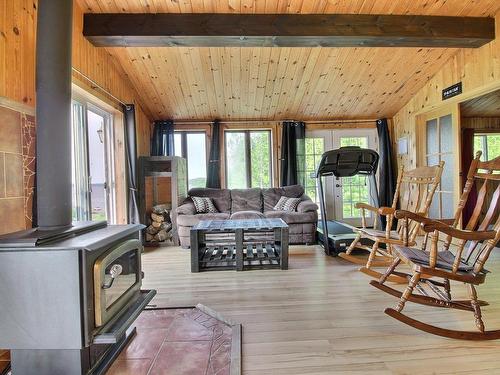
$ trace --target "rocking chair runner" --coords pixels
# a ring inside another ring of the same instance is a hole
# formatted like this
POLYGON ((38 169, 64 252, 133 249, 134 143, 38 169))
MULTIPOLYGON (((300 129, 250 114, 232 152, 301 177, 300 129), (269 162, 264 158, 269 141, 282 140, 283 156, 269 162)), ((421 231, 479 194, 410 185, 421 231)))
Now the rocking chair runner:
POLYGON ((421 330, 437 335, 452 338, 472 340, 488 340, 500 338, 500 330, 486 331, 482 318, 481 307, 488 303, 478 300, 475 286, 484 283, 487 273, 484 267, 491 252, 500 239, 499 199, 500 195, 500 157, 490 161, 480 162, 480 151, 471 164, 455 216, 453 225, 448 225, 440 221, 427 218, 407 211, 397 211, 395 216, 400 219, 417 221, 431 239, 430 251, 427 251, 425 241, 421 249, 411 248, 403 246, 394 246, 393 251, 395 258, 392 264, 378 281, 373 280, 370 284, 385 292, 400 298, 396 308, 386 308, 385 313, 402 322, 421 330), (401 313, 407 301, 443 308, 453 308, 473 312, 478 331, 460 331, 436 327, 411 318, 401 313), (476 182, 480 183, 475 207, 473 213, 464 230, 458 229, 463 209, 469 197, 469 193, 476 182), (451 295, 450 279, 467 284, 470 300, 453 300, 451 295), (408 285, 402 293, 384 284, 392 274, 407 278, 408 285), (395 271, 401 261, 412 268, 412 275, 395 271), (440 242, 439 233, 445 234, 444 241, 440 242), (430 296, 428 292, 434 293, 438 298, 430 296), (494 194, 487 194, 490 187, 494 194), (449 248, 456 248, 455 255, 449 248), (415 289, 421 294, 413 294, 415 289), (494 229, 489 229, 492 224, 494 229))
MULTIPOLYGON (((427 215, 433 196, 441 178, 444 162, 438 165, 429 167, 421 167, 405 172, 402 167, 398 176, 392 207, 381 207, 377 208, 364 203, 357 203, 356 207, 362 210, 362 228, 355 230, 359 233, 346 252, 338 255, 342 258, 357 264, 366 264, 359 271, 373 277, 378 278, 383 275, 371 267, 387 267, 393 262, 392 247, 398 245, 411 246, 415 245, 415 238, 419 231, 419 223, 408 219, 398 220, 396 230, 392 230, 394 217, 398 203, 405 210, 418 213, 423 216, 427 215), (366 211, 371 211, 374 216, 374 228, 377 228, 378 215, 386 216, 386 225, 385 230, 381 230, 366 228, 366 211), (361 258, 350 255, 356 247, 370 252, 368 258, 361 258), (371 239, 375 243, 371 247, 361 243, 364 238, 371 239), (380 244, 385 244, 385 249, 381 248, 380 244)), ((389 275, 388 281, 403 283, 407 280, 397 275, 389 275)))

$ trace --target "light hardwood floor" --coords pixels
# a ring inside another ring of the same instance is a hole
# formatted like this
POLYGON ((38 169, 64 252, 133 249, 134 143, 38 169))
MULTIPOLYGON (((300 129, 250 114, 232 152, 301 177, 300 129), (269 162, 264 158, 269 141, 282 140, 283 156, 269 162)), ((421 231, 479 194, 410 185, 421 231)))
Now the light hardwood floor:
MULTIPOLYGON (((243 374, 435 374, 500 374, 500 341, 488 342, 471 342, 451 340, 430 335, 402 324, 383 313, 384 308, 395 305, 397 299, 370 287, 368 277, 358 272, 357 267, 338 258, 326 257, 319 246, 291 246, 289 270, 229 271, 207 272, 194 274, 190 272, 190 251, 175 247, 147 250, 143 257, 143 268, 145 272, 144 287, 157 289, 158 294, 153 303, 160 307, 189 306, 201 303, 215 309, 227 317, 243 324, 243 374)), ((487 268, 492 272, 487 278, 487 282, 478 288, 479 298, 489 301, 491 305, 484 308, 483 315, 488 329, 500 328, 500 254, 494 254, 487 268)), ((417 318, 433 324, 461 329, 474 329, 472 313, 421 306, 408 302, 405 312, 417 318)), ((461 284, 452 284, 455 297, 466 298, 466 290, 461 284)))

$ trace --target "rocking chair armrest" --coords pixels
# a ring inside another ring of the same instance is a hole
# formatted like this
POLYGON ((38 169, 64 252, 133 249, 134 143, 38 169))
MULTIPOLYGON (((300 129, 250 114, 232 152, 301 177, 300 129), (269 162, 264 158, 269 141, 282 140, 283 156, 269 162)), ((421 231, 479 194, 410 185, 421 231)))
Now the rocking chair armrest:
POLYGON ((381 215, 386 216, 390 215, 394 215, 394 214, 396 211, 397 210, 391 207, 381 207, 376 211, 381 215))
POLYGON ((375 207, 365 203, 359 202, 355 204, 355 208, 360 209, 369 210, 367 211, 377 212, 378 210, 379 209, 375 207))
POLYGON ((410 211, 404 210, 396 210, 395 213, 395 218, 400 219, 406 219, 413 220, 420 223, 427 223, 435 221, 426 217, 424 213, 415 213, 410 211))
POLYGON ((431 232, 438 231, 459 239, 464 240, 480 241, 492 239, 496 238, 496 231, 476 231, 464 230, 458 229, 443 222, 436 220, 431 220, 430 222, 422 223, 421 224, 422 229, 426 232, 431 232))

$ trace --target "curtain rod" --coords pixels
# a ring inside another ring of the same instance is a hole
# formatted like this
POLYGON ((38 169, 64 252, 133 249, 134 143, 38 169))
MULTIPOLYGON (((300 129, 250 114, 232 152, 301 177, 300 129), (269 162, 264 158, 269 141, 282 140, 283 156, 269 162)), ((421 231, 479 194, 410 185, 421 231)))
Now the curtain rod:
POLYGON ((125 103, 96 82, 77 69, 73 67, 72 66, 72 70, 80 75, 94 86, 101 91, 119 103, 123 105, 126 105, 131 103, 125 103))
MULTIPOLYGON (((378 119, 357 119, 349 120, 305 120, 304 122, 307 124, 338 124, 361 123, 376 122, 378 119)), ((240 123, 242 124, 257 123, 255 124, 270 123, 281 123, 285 121, 297 121, 295 120, 260 120, 253 119, 249 120, 220 120, 219 123, 234 124, 240 123)), ((213 121, 201 120, 173 120, 175 125, 209 125, 213 123, 213 121)))

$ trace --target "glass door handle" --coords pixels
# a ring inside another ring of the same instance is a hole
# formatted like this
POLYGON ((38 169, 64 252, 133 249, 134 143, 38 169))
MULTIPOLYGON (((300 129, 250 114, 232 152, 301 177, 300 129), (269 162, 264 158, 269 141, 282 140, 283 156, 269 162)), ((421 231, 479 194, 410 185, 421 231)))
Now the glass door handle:
POLYGON ((340 184, 336 184, 335 187, 342 187, 342 185, 340 184))

